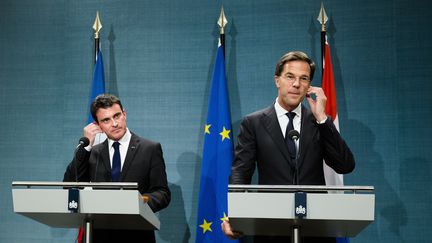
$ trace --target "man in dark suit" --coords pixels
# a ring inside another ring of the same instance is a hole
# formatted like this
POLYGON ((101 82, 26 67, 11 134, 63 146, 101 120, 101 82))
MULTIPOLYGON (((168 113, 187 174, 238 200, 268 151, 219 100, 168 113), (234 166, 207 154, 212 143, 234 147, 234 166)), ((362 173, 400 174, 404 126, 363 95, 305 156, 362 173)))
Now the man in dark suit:
MULTIPOLYGON (((148 198, 148 205, 155 212, 167 207, 170 201, 170 191, 168 187, 164 160, 160 143, 150 141, 140 137, 130 132, 126 125, 126 112, 123 108, 121 102, 117 97, 108 94, 104 94, 96 97, 90 108, 95 122, 91 123, 84 128, 84 136, 88 138, 90 142, 89 146, 84 148, 80 147, 77 152, 73 160, 69 165, 64 175, 64 181, 78 181, 109 182, 113 181, 126 182, 137 182, 139 192, 148 198), (100 133, 105 133, 107 138, 104 142, 93 146, 95 136, 100 133)), ((93 230, 93 236, 94 242, 155 242, 154 231, 128 230, 93 230)))
MULTIPOLYGON (((351 172, 355 166, 355 161, 352 153, 336 129, 332 121, 325 113, 326 97, 322 89, 311 85, 315 69, 315 64, 304 52, 294 51, 282 56, 276 66, 274 78, 278 93, 275 103, 269 107, 246 116, 241 124, 232 169, 230 184, 250 184, 255 168, 258 167, 258 184, 277 185, 325 185, 323 166, 323 161, 338 173, 343 174, 351 172), (297 130, 300 134, 300 138, 296 142, 287 137, 290 130, 297 130), (310 110, 300 103, 306 97, 310 110)), ((255 242, 290 242, 290 237, 255 237, 255 242)), ((228 221, 223 221, 222 227, 227 237, 238 238, 240 234, 232 231, 228 221)), ((302 242, 335 242, 335 238, 319 238, 309 239, 305 238, 302 242)))

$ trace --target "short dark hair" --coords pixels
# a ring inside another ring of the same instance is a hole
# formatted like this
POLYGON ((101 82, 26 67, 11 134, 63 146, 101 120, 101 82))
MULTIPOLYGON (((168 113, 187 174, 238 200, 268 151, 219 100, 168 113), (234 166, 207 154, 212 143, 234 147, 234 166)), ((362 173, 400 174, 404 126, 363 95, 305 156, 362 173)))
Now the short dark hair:
POLYGON ((100 96, 99 94, 91 104, 90 108, 91 114, 95 122, 96 120, 97 124, 98 122, 96 115, 98 109, 103 108, 105 109, 111 107, 115 104, 118 104, 123 112, 123 108, 120 99, 113 95, 109 94, 101 94, 100 96))
POLYGON ((293 51, 285 54, 281 57, 276 65, 275 74, 276 76, 280 76, 283 70, 284 65, 288 62, 293 61, 304 61, 308 63, 310 67, 310 79, 312 82, 316 66, 313 60, 308 57, 304 52, 298 51, 293 51))

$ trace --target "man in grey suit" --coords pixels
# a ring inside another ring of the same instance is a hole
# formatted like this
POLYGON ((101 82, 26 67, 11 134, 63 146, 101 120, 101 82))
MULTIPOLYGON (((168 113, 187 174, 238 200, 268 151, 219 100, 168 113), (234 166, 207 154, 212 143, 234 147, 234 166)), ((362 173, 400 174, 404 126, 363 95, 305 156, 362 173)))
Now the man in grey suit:
MULTIPOLYGON (((161 144, 140 137, 129 131, 126 125, 126 112, 123 108, 121 102, 116 96, 105 94, 96 97, 91 106, 91 113, 95 122, 88 124, 84 129, 84 136, 90 140, 90 145, 84 148, 80 147, 76 153, 75 157, 69 165, 64 175, 64 181, 79 181, 108 182, 112 181, 127 182, 137 182, 139 192, 148 199, 148 205, 155 212, 167 207, 170 201, 170 191, 167 184, 167 179, 161 144), (93 146, 95 136, 100 133, 105 133, 107 138, 104 142, 93 146)), ((93 238, 95 242, 155 242, 154 231, 122 230, 94 230, 93 238)))
MULTIPOLYGON (((325 113, 326 97, 322 89, 311 85, 315 69, 315 64, 304 52, 294 51, 282 56, 276 66, 274 78, 278 93, 276 100, 271 106, 246 116, 242 122, 235 152, 230 183, 235 184, 250 184, 255 168, 258 167, 258 183, 270 185, 325 185, 323 166, 323 160, 338 173, 343 174, 352 172, 356 164, 352 153, 336 129, 332 121, 325 113), (294 141, 287 137, 290 130, 297 130, 300 134, 298 141, 294 141), (310 110, 301 104, 305 96, 309 104, 310 110), (292 142, 294 148, 289 147, 292 142)), ((255 242, 290 242, 290 237, 255 237, 255 242)), ((228 221, 223 221, 222 227, 226 235, 231 238, 238 238, 241 234, 232 230, 228 221)), ((335 242, 335 238, 306 238, 301 242, 335 242)))

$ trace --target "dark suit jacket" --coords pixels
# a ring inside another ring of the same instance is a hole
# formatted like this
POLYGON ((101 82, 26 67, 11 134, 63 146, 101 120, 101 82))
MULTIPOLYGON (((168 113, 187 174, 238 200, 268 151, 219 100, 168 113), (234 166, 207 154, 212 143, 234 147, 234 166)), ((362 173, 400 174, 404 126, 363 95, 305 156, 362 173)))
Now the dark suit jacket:
MULTIPOLYGON (((148 206, 155 212, 167 207, 170 201, 170 191, 168 187, 164 160, 160 143, 153 142, 142 138, 132 133, 132 134, 125 160, 122 168, 120 182, 138 182, 138 189, 141 194, 149 196, 148 206)), ((79 148, 74 159, 69 165, 64 175, 64 181, 79 181, 108 182, 112 181, 111 176, 111 169, 107 139, 103 143, 93 146, 91 153, 83 148, 79 148)), ((154 243, 154 231, 146 232, 140 231, 136 232, 131 230, 123 231, 110 231, 106 230, 98 232, 95 229, 94 234, 95 241, 100 242, 100 237, 106 237, 102 242, 107 242, 107 238, 115 242, 114 238, 121 234, 121 241, 116 242, 134 242, 132 235, 139 236, 140 243, 144 238, 154 243)))
MULTIPOLYGON (((250 184, 255 167, 257 164, 259 184, 278 185, 285 185, 296 184, 295 175, 296 171, 295 162, 291 159, 279 124, 274 106, 272 106, 246 116, 241 124, 237 145, 235 149, 235 158, 232 165, 231 184, 250 184)), ((323 124, 317 124, 316 120, 311 112, 303 106, 302 113, 299 155, 297 163, 298 171, 298 183, 304 185, 325 185, 325 183, 322 160, 325 159, 326 163, 338 173, 343 174, 351 172, 355 168, 355 163, 353 155, 330 119, 323 124)))

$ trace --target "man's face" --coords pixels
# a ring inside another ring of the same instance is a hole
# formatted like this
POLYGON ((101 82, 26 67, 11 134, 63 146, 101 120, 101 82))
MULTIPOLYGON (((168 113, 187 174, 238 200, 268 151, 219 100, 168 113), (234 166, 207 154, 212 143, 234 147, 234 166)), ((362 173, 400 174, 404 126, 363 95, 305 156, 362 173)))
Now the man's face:
POLYGON ((292 111, 294 109, 298 106, 305 96, 310 86, 310 67, 308 63, 304 61, 290 61, 284 64, 283 69, 280 76, 274 76, 276 86, 278 90, 278 102, 282 107, 288 111, 292 111))
POLYGON ((121 110, 120 106, 118 104, 114 104, 114 105, 106 109, 102 108, 98 109, 96 113, 98 124, 101 129, 107 136, 109 138, 116 141, 120 140, 126 132, 127 127, 126 124, 126 112, 121 110))

